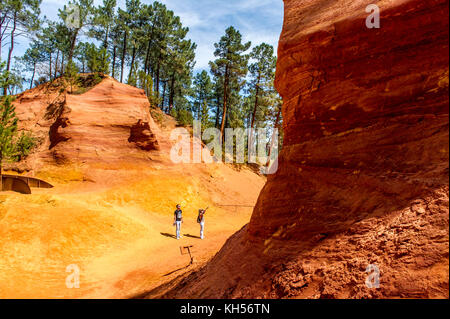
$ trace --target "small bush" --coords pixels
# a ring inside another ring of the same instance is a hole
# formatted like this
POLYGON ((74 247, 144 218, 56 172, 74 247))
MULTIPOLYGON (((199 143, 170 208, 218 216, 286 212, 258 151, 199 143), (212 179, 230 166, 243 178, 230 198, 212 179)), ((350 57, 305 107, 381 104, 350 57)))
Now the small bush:
POLYGON ((187 127, 192 125, 193 121, 192 113, 185 109, 172 109, 170 115, 176 119, 178 123, 179 126, 187 127))
POLYGON ((18 137, 16 142, 15 145, 15 151, 13 157, 12 155, 13 160, 18 162, 24 159, 31 153, 32 149, 36 146, 37 142, 36 138, 34 138, 30 132, 22 132, 20 136, 18 137))
POLYGON ((160 112, 159 112, 155 109, 151 108, 150 110, 152 118, 159 124, 159 126, 164 128, 165 126, 165 122, 164 115, 160 112))

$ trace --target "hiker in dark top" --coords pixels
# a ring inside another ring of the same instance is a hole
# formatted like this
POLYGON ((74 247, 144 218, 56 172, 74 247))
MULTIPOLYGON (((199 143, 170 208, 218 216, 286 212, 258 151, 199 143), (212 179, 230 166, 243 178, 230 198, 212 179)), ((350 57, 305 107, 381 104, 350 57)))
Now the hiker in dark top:
POLYGON ((174 213, 174 226, 176 226, 176 235, 177 239, 180 239, 181 237, 180 233, 181 231, 181 224, 183 223, 183 219, 182 214, 181 205, 178 204, 177 207, 176 211, 174 213))
POLYGON ((205 211, 205 209, 201 209, 199 210, 199 214, 197 220, 197 221, 200 225, 200 237, 203 241, 204 237, 204 233, 205 221, 205 214, 208 207, 205 211))

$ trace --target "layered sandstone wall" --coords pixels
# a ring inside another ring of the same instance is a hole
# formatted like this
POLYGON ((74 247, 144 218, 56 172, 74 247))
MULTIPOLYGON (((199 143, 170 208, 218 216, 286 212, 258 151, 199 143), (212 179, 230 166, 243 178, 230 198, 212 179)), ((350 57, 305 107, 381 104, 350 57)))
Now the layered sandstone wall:
POLYGON ((449 173, 448 168, 449 135, 448 100, 449 93, 448 0, 394 0, 378 1, 346 0, 285 0, 285 21, 280 41, 276 85, 284 101, 285 140, 277 174, 270 177, 261 194, 250 224, 230 239, 220 253, 207 265, 164 293, 167 286, 153 292, 148 297, 187 298, 246 298, 250 297, 343 298, 448 298, 449 219, 448 200, 449 173), (381 29, 366 28, 366 5, 376 3, 381 8, 381 29), (373 271, 373 266, 380 270, 380 287, 372 289, 366 285, 367 270, 373 271))

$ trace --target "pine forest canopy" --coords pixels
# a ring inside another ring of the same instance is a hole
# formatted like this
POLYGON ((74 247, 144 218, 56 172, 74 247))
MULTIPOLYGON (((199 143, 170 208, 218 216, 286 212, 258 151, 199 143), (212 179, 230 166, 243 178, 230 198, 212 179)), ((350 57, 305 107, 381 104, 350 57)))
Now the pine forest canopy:
POLYGON ((2 0, 0 4, 0 62, 4 60, 8 76, 0 93, 6 96, 62 76, 74 77, 79 73, 107 73, 119 81, 144 89, 154 107, 158 107, 177 118, 181 125, 191 125, 194 119, 202 121, 202 128, 215 127, 220 129, 241 127, 252 128, 266 126, 281 128, 280 119, 281 100, 273 86, 276 60, 273 47, 264 43, 252 47, 252 43, 243 41, 243 35, 233 26, 226 29, 223 36, 215 43, 215 60, 210 62, 210 69, 194 74, 196 44, 188 38, 190 29, 182 25, 182 19, 160 2, 146 4, 139 0, 127 0, 123 8, 119 7, 116 0, 104 0, 101 5, 95 6, 93 0, 69 0, 59 12, 57 21, 51 21, 41 14, 41 0, 2 0), (15 43, 22 40, 30 44, 22 57, 14 57, 15 43))

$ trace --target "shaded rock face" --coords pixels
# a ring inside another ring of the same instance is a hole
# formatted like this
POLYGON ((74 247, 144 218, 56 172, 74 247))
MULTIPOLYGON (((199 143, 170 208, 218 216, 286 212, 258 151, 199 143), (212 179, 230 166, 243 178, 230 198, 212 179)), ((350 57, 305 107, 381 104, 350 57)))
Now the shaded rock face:
POLYGON ((159 130, 150 115, 148 100, 142 90, 120 83, 108 76, 99 84, 84 94, 80 95, 70 94, 49 88, 39 87, 26 92, 19 96, 15 103, 16 111, 21 123, 21 129, 32 130, 42 143, 40 149, 28 161, 35 163, 96 163, 131 162, 138 160, 149 160, 145 152, 159 150, 158 134, 159 130))
POLYGON ((255 236, 268 236, 286 223, 286 210, 294 222, 301 219, 301 232, 294 230, 290 233, 293 238, 307 238, 318 232, 332 232, 347 228, 347 223, 357 220, 374 211, 383 212, 408 206, 410 200, 424 195, 428 191, 447 184, 448 136, 448 32, 447 1, 380 1, 381 13, 381 29, 366 29, 365 1, 339 1, 286 1, 286 21, 279 49, 280 53, 277 72, 277 87, 284 100, 285 141, 278 174, 266 186, 267 196, 262 195, 250 227, 250 232, 255 236), (269 210, 272 223, 266 223, 269 210))
POLYGON ((148 122, 143 122, 140 119, 136 124, 132 126, 130 132, 130 136, 128 140, 130 143, 134 143, 141 149, 146 151, 159 150, 159 144, 155 134, 152 133, 150 126, 148 122))
POLYGON ((449 264, 448 153, 449 149, 448 86, 449 67, 448 38, 448 1, 392 0, 388 1, 332 0, 285 0, 285 21, 280 41, 276 85, 284 101, 283 109, 285 137, 277 174, 270 177, 261 194, 250 224, 230 239, 220 253, 206 266, 183 280, 162 296, 172 298, 253 298, 257 297, 320 298, 449 298, 449 264), (381 8, 381 29, 366 28, 366 5, 374 2, 381 8))

